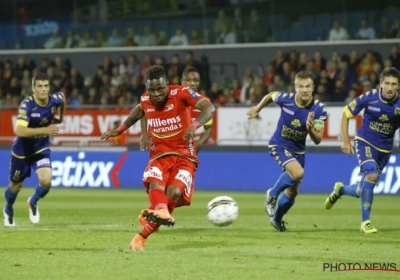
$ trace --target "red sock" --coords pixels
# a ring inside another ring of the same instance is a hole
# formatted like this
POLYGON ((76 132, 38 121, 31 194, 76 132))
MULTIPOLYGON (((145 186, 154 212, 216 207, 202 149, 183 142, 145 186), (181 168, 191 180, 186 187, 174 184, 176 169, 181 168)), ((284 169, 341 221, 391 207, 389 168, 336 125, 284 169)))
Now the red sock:
POLYGON ((166 209, 168 208, 167 203, 168 205, 168 200, 165 194, 164 190, 158 189, 151 189, 149 193, 149 198, 151 206, 151 208, 157 210, 162 209, 166 209))
POLYGON ((147 221, 142 230, 139 234, 146 238, 153 233, 159 228, 159 225, 153 224, 155 223, 148 222, 147 221))
POLYGON ((171 215, 172 213, 176 207, 176 206, 178 202, 177 200, 173 200, 168 198, 168 210, 171 215))

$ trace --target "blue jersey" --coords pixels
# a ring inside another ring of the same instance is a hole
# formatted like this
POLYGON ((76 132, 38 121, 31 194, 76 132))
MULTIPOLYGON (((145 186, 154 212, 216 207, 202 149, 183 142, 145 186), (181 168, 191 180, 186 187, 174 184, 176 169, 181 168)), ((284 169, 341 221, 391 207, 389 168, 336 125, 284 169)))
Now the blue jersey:
POLYGON ((364 109, 362 125, 358 131, 355 138, 366 143, 377 149, 379 151, 387 153, 390 153, 393 147, 393 143, 395 132, 399 127, 400 121, 400 100, 397 96, 394 100, 389 103, 383 96, 381 92, 376 89, 374 89, 361 95, 344 107, 344 112, 348 118, 352 118, 360 113, 364 109))
POLYGON ((280 92, 276 92, 272 97, 274 102, 281 107, 281 114, 278 122, 276 131, 270 140, 268 145, 277 145, 282 146, 294 153, 304 153, 306 140, 308 134, 306 126, 307 119, 310 112, 314 112, 314 120, 318 120, 325 121, 327 116, 327 111, 325 105, 316 99, 312 98, 307 106, 298 105, 295 99, 296 93, 280 92))
MULTIPOLYGON (((26 97, 21 103, 19 107, 16 125, 32 128, 37 128, 49 126, 52 122, 54 117, 54 114, 63 102, 63 93, 57 92, 50 95, 48 104, 46 106, 42 106, 36 103, 33 96, 26 97)), ((17 158, 25 158, 39 153, 45 150, 49 149, 49 134, 42 134, 44 135, 39 135, 29 138, 16 136, 12 148, 12 155, 17 158)))

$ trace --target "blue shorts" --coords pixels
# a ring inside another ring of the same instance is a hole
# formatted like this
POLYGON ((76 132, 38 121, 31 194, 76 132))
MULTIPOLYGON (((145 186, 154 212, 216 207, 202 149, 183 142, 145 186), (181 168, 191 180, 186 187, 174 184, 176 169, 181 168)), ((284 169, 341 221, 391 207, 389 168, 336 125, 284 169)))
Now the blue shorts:
POLYGON ((305 166, 305 154, 298 154, 290 151, 285 148, 286 147, 274 145, 269 145, 268 148, 270 154, 285 171, 285 166, 290 162, 294 160, 297 160, 304 169, 305 166))
POLYGON ((356 153, 359 163, 361 173, 369 172, 372 170, 377 170, 379 174, 380 174, 390 159, 391 153, 385 153, 377 150, 377 149, 363 141, 359 140, 354 141, 356 148, 356 153))
POLYGON ((31 176, 31 169, 35 170, 42 168, 51 168, 50 150, 46 150, 42 152, 29 157, 21 159, 11 155, 10 166, 9 180, 14 183, 18 183, 22 182, 27 178, 31 176))

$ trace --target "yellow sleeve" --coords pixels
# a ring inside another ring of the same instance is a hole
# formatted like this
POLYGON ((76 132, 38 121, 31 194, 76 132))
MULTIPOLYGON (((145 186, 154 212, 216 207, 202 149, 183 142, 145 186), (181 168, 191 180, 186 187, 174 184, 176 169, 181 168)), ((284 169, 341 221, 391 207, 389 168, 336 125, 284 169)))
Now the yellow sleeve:
POLYGON ((29 125, 28 121, 22 120, 21 121, 20 119, 16 121, 16 125, 19 126, 28 127, 28 123, 29 125))
POLYGON ((278 92, 273 92, 273 94, 271 96, 272 99, 275 103, 277 97, 278 97, 280 93, 278 92))
POLYGON ((349 106, 345 106, 343 109, 343 111, 348 119, 354 118, 354 116, 350 111, 348 107, 349 106))

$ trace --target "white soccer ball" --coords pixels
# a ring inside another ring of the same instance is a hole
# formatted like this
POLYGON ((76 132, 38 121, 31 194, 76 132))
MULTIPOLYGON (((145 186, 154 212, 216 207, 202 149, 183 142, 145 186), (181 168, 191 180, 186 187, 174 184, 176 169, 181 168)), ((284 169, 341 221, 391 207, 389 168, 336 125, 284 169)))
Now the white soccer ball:
POLYGON ((235 200, 228 196, 218 196, 210 201, 207 206, 208 213, 207 216, 209 221, 213 224, 219 227, 225 227, 231 224, 238 218, 239 210, 238 206, 235 200))

